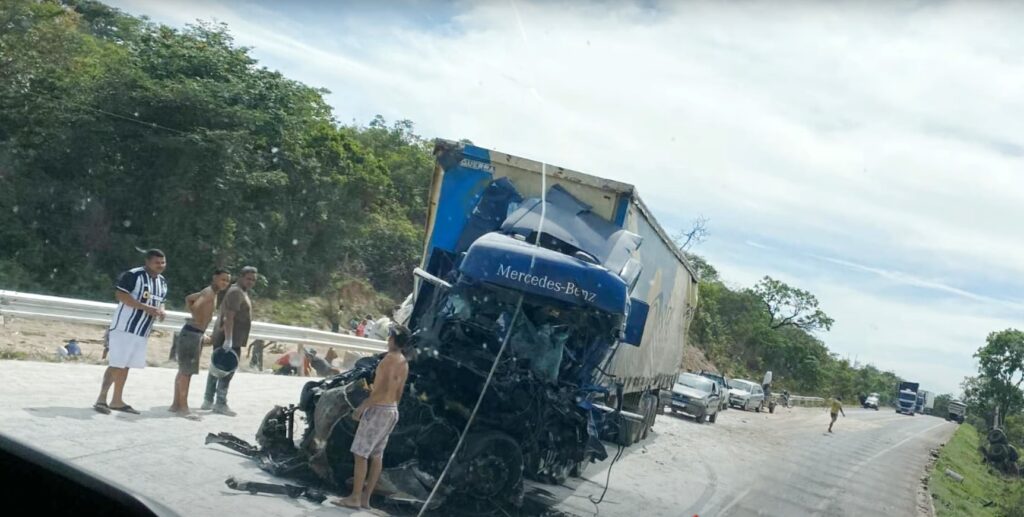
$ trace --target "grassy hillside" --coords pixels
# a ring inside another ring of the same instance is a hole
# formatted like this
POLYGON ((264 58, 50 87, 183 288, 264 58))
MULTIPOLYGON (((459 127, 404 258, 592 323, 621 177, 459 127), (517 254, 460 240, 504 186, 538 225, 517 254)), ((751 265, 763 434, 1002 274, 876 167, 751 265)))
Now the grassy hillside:
POLYGON ((928 482, 933 496, 937 517, 965 516, 1024 517, 1024 480, 1007 480, 992 470, 984 463, 978 449, 981 437, 972 425, 962 425, 943 449, 928 482), (965 479, 961 484, 945 474, 946 469, 950 469, 962 475, 965 479))

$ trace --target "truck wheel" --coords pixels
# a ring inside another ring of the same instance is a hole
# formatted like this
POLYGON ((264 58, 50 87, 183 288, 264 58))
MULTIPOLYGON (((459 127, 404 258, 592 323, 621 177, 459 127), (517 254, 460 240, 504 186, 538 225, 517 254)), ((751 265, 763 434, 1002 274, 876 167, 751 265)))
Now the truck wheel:
POLYGON ((1000 443, 998 444, 993 444, 988 451, 988 457, 991 462, 1000 463, 1008 457, 1010 453, 1007 445, 1000 443))
POLYGON ((516 498, 515 490, 522 490, 523 455, 517 442, 508 435, 499 431, 486 431, 466 437, 466 446, 458 455, 452 478, 452 487, 457 486, 460 497, 490 504, 495 502, 512 500, 516 498))
POLYGON ((716 423, 718 414, 717 412, 715 413, 709 417, 709 422, 712 423, 716 423))
POLYGON ((992 444, 1006 444, 1006 437, 1005 432, 1000 429, 992 429, 988 434, 988 441, 992 444))
POLYGON ((707 416, 703 413, 700 414, 695 416, 695 422, 698 424, 703 424, 705 421, 706 417, 707 416))
POLYGON ((760 413, 762 408, 762 404, 758 404, 755 408, 755 412, 760 413))

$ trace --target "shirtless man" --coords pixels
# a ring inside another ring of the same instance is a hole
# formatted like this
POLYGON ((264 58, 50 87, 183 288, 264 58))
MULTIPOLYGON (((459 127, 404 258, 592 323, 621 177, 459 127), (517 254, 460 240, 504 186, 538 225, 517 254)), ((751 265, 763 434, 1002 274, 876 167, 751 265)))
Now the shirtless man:
POLYGON ((382 471, 382 458, 388 439, 398 420, 398 403, 402 396, 409 369, 404 353, 409 341, 409 329, 399 325, 393 325, 390 330, 388 341, 388 351, 377 367, 370 395, 360 406, 353 411, 352 417, 359 422, 351 449, 355 460, 353 480, 353 490, 350 496, 331 502, 340 507, 371 509, 369 502, 382 471), (369 475, 367 478, 367 465, 369 459, 369 475))
POLYGON ((210 340, 205 335, 205 331, 212 319, 216 304, 217 294, 227 288, 230 283, 230 273, 223 269, 216 269, 213 274, 210 285, 198 292, 186 296, 186 305, 191 315, 180 331, 177 349, 177 358, 179 365, 179 370, 174 382, 174 397, 169 411, 186 418, 197 419, 197 416, 190 412, 187 400, 191 377, 198 373, 202 345, 210 340))

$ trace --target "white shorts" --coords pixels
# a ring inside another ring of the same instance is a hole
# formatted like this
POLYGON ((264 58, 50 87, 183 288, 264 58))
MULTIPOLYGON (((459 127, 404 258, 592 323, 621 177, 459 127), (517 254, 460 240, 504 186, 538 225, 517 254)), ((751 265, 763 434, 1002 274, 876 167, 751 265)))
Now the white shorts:
POLYGON ((119 368, 145 368, 146 364, 146 354, 148 338, 118 330, 109 330, 108 343, 109 348, 108 357, 108 362, 109 366, 119 368))

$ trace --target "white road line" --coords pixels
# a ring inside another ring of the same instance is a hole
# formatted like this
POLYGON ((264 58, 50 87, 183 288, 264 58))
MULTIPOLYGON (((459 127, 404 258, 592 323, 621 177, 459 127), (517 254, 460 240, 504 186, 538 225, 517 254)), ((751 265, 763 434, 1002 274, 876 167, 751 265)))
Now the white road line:
MULTIPOLYGON (((848 470, 843 479, 848 479, 858 472, 863 467, 879 457, 884 455, 913 439, 921 435, 943 426, 948 425, 948 422, 940 422, 940 423, 915 433, 875 454, 848 470)), ((835 501, 833 497, 829 497, 822 500, 817 507, 818 510, 823 510, 835 501)), ((838 486, 833 488, 832 493, 840 488, 838 486)))

